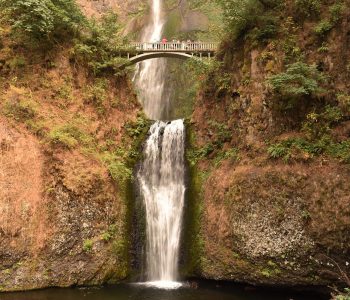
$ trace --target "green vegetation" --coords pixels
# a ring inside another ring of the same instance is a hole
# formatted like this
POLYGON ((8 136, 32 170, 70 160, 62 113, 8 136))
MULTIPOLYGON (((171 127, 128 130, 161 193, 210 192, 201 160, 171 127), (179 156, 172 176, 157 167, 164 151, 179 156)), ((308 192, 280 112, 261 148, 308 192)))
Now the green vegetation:
POLYGON ((341 111, 341 113, 345 116, 349 116, 350 114, 350 95, 343 93, 339 93, 338 95, 337 93, 337 98, 338 106, 341 111))
POLYGON ((342 16, 344 11, 345 11, 345 4, 340 1, 337 1, 337 2, 329 7, 329 13, 330 17, 325 19, 322 19, 315 27, 315 32, 319 37, 324 38, 327 33, 334 28, 334 26, 338 23, 342 16))
POLYGON ((93 137, 79 129, 78 127, 74 125, 67 124, 65 125, 56 127, 51 130, 48 135, 49 140, 51 144, 63 147, 68 149, 72 149, 80 145, 90 145, 93 141, 93 137))
POLYGON ((108 242, 112 240, 114 238, 117 233, 117 225, 113 224, 108 227, 107 231, 106 231, 101 235, 101 239, 106 242, 108 242))
POLYGON ((72 56, 75 61, 88 67, 93 73, 97 75, 105 71, 111 71, 117 75, 123 75, 124 71, 119 68, 128 61, 124 58, 119 57, 121 51, 125 51, 125 44, 127 40, 121 36, 121 26, 118 20, 118 16, 112 12, 102 17, 100 21, 93 20, 88 23, 88 31, 78 39, 75 41, 75 45, 72 51, 72 56))
POLYGON ((263 10, 263 4, 258 0, 222 0, 217 0, 222 6, 224 14, 224 19, 231 35, 236 38, 240 36, 244 33, 250 28, 254 26, 257 20, 261 14, 263 10))
POLYGON ((79 8, 74 0, 16 0, 10 1, 4 0, 0 0, 0 9, 2 10, 5 17, 11 25, 14 34, 19 34, 21 39, 25 39, 31 42, 34 38, 34 41, 39 42, 45 41, 56 42, 64 38, 77 35, 85 20, 79 8))
POLYGON ((85 239, 87 240, 84 240, 83 245, 83 250, 86 252, 91 252, 93 247, 93 241, 89 239, 85 239))
POLYGON ((270 77, 268 82, 270 83, 274 91, 284 96, 291 97, 298 97, 306 95, 317 95, 323 92, 323 89, 318 85, 325 80, 325 76, 320 72, 317 69, 315 65, 309 65, 302 62, 298 62, 287 66, 286 72, 275 75, 270 77))
POLYGON ((135 164, 140 158, 141 154, 139 150, 141 144, 144 140, 144 138, 149 129, 150 122, 142 113, 135 122, 130 122, 125 125, 125 128, 127 135, 122 143, 126 141, 129 146, 119 146, 106 142, 110 145, 107 148, 102 147, 98 156, 99 158, 107 168, 112 179, 118 182, 122 195, 126 197, 128 186, 133 177, 133 168, 135 164))
POLYGON ((339 295, 333 297, 334 300, 350 300, 350 288, 346 288, 344 291, 344 293, 342 293, 339 295))
POLYGON ((283 1, 259 0, 217 0, 218 2, 223 8, 224 20, 230 36, 234 40, 240 37, 243 37, 252 31, 251 36, 253 40, 265 41, 275 36, 278 30, 277 21, 274 16, 269 13, 269 10, 277 8, 283 3, 283 1))
POLYGON ((308 17, 313 17, 320 13, 321 4, 321 0, 294 0, 295 4, 296 14, 305 18, 308 17))
POLYGON ((4 103, 3 108, 3 112, 5 116, 13 118, 17 121, 19 121, 24 122, 34 118, 37 114, 38 104, 33 100, 29 97, 21 97, 18 99, 13 101, 9 100, 4 103))
POLYGON ((222 161, 227 160, 235 161, 239 160, 239 150, 235 148, 232 148, 232 149, 224 151, 219 152, 215 158, 214 161, 215 166, 219 166, 220 165, 222 161))
POLYGON ((321 113, 312 112, 307 115, 307 119, 303 125, 303 130, 304 132, 310 140, 315 140, 320 139, 326 135, 330 134, 331 127, 336 124, 341 120, 343 116, 341 111, 338 107, 334 107, 327 105, 321 113))
POLYGON ((97 78, 95 83, 91 85, 87 85, 85 91, 84 99, 86 104, 91 104, 96 108, 98 113, 102 116, 104 114, 106 109, 105 105, 105 101, 107 96, 108 80, 103 78, 99 78, 98 80, 97 78))
POLYGON ((288 139, 281 142, 275 144, 271 144, 268 148, 268 152, 271 158, 277 159, 278 158, 282 158, 286 162, 293 160, 307 159, 324 154, 328 155, 335 158, 339 159, 341 162, 350 163, 350 141, 336 142, 332 140, 329 136, 324 136, 322 139, 314 141, 310 141, 302 138, 288 139))

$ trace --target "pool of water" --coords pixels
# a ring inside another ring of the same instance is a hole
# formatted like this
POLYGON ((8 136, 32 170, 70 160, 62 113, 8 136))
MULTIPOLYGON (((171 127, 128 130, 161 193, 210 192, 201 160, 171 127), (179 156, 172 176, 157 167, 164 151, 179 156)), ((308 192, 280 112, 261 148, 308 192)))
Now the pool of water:
POLYGON ((279 290, 263 289, 256 289, 239 285, 227 285, 209 282, 205 282, 191 287, 185 285, 179 289, 167 290, 155 288, 151 286, 134 284, 124 284, 108 287, 81 288, 69 289, 51 289, 18 293, 5 293, 0 295, 0 300, 326 300, 330 298, 323 295, 306 292, 295 292, 279 290))

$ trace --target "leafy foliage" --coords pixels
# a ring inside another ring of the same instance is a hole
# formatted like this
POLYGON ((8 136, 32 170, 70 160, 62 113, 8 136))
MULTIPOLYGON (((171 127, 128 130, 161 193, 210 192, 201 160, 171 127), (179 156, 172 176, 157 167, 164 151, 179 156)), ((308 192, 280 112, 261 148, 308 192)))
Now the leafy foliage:
POLYGON ((227 160, 235 161, 239 160, 239 151, 237 148, 233 148, 228 150, 219 152, 217 156, 215 157, 214 162, 215 166, 219 166, 220 165, 222 161, 227 160))
POLYGON ((303 125, 303 131, 306 135, 307 139, 303 138, 292 138, 270 145, 268 149, 269 156, 274 159, 281 158, 285 161, 288 161, 293 158, 297 159, 301 157, 308 158, 320 155, 325 154, 338 159, 343 162, 350 163, 350 140, 344 140, 340 142, 335 142, 331 135, 331 127, 339 122, 343 117, 339 108, 337 107, 326 106, 323 112, 319 113, 310 113, 303 125))
POLYGON ((226 25, 234 37, 238 37, 244 32, 254 23, 263 10, 263 4, 258 0, 218 0, 222 7, 223 8, 224 18, 226 25))
POLYGON ((266 8, 272 8, 277 7, 284 1, 276 0, 275 1, 269 0, 217 0, 223 9, 224 19, 227 28, 231 35, 234 39, 246 34, 246 33, 252 29, 256 30, 252 33, 252 37, 258 40, 265 40, 275 35, 277 31, 275 20, 272 16, 266 13, 266 8))
POLYGON ((292 159, 308 158, 325 154, 329 155, 340 160, 341 162, 350 163, 350 141, 345 141, 338 143, 334 142, 329 136, 324 136, 322 139, 314 141, 309 141, 301 138, 293 139, 289 139, 269 146, 268 151, 269 156, 274 159, 282 158, 286 162, 292 159))
POLYGON ((200 148, 192 149, 187 151, 187 159, 192 167, 193 166, 194 166, 201 160, 208 157, 215 149, 215 146, 211 143, 210 143, 200 148))
POLYGON ((18 33, 23 37, 29 37, 30 39, 41 40, 47 40, 51 41, 77 34, 82 24, 85 20, 79 8, 74 0, 13 0, 9 1, 5 0, 0 0, 0 7, 11 25, 14 33, 18 33))
POLYGON ((331 22, 327 20, 323 20, 317 24, 315 28, 315 33, 320 36, 322 36, 329 32, 333 27, 333 24, 329 23, 331 22))
POLYGON ((318 113, 314 112, 307 115, 307 119, 303 126, 303 130, 307 135, 308 139, 314 140, 322 138, 324 135, 329 134, 330 130, 331 130, 331 126, 337 123, 341 120, 343 116, 341 111, 338 107, 334 107, 327 105, 322 113, 318 113))
MULTIPOLYGON (((317 96, 321 94, 324 90, 319 85, 324 82, 326 78, 321 72, 317 70, 316 65, 309 65, 302 62, 297 62, 287 66, 287 71, 273 76, 268 79, 268 83, 272 86, 273 91, 287 98, 287 100, 293 100, 298 99, 304 96, 317 96)), ((286 106, 291 105, 292 101, 288 101, 291 102, 286 106)))
POLYGON ((319 0, 295 0, 295 4, 297 15, 304 17, 308 17, 317 15, 320 11, 321 5, 321 1, 319 0))
POLYGON ((98 74, 104 70, 111 69, 120 74, 120 67, 128 61, 124 58, 119 57, 120 52, 125 50, 125 45, 127 41, 120 33, 121 27, 117 15, 111 12, 112 13, 106 14, 100 21, 94 20, 90 21, 88 25, 88 29, 82 37, 78 41, 77 39, 72 54, 73 58, 79 63, 85 64, 92 70, 94 74, 98 74))
POLYGON ((332 30, 337 23, 338 23, 342 16, 344 11, 345 11, 345 5, 339 1, 329 7, 329 11, 330 17, 322 20, 317 24, 314 30, 316 34, 320 37, 324 37, 328 32, 332 30))
POLYGON ((349 116, 350 114, 350 95, 343 93, 339 93, 337 96, 338 107, 339 107, 341 111, 344 116, 349 116))

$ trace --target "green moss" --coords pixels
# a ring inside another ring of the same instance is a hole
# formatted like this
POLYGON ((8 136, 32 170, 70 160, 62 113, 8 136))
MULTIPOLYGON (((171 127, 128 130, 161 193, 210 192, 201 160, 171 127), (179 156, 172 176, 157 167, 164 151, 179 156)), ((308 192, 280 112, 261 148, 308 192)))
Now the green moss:
MULTIPOLYGON (((188 168, 189 185, 186 191, 186 201, 187 205, 184 218, 185 234, 183 238, 184 244, 186 251, 185 260, 185 264, 182 271, 185 276, 192 276, 200 273, 201 266, 203 262, 203 239, 201 234, 202 214, 202 194, 203 178, 202 173, 188 160, 189 170, 188 168)), ((186 135, 187 144, 186 151, 189 152, 193 151, 194 143, 194 134, 193 129, 188 123, 186 135)))

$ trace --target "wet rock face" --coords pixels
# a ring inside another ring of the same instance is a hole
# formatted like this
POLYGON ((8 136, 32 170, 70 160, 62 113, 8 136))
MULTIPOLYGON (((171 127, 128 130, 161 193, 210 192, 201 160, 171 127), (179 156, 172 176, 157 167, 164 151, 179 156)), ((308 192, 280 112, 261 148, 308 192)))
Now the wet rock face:
POLYGON ((337 268, 326 256, 335 257, 343 269, 347 269, 347 258, 349 254, 349 218, 350 208, 344 208, 345 202, 349 201, 349 188, 344 188, 350 174, 346 167, 322 166, 313 165, 306 167, 302 165, 269 167, 243 166, 235 168, 225 164, 211 175, 204 188, 204 207, 202 227, 202 234, 204 245, 200 275, 209 278, 241 281, 262 284, 282 284, 286 285, 307 284, 326 284, 337 279, 337 268), (331 196, 331 191, 338 195, 337 199, 331 196), (339 230, 339 234, 333 233, 339 230))

